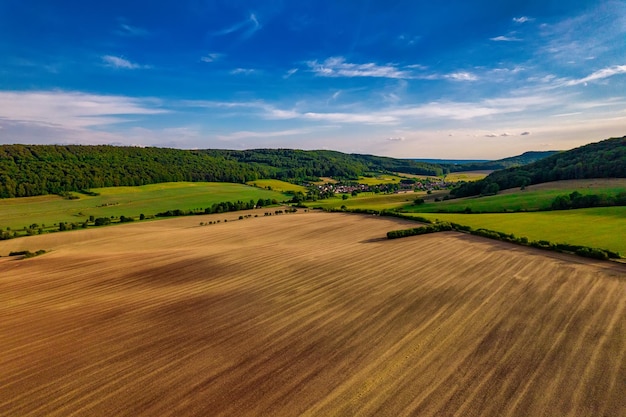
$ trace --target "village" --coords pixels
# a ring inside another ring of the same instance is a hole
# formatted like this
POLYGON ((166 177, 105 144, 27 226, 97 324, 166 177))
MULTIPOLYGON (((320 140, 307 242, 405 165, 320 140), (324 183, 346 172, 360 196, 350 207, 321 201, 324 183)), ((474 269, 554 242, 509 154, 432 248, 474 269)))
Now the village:
POLYGON ((411 179, 403 179, 396 183, 383 183, 375 185, 370 185, 354 182, 348 182, 328 183, 313 185, 317 190, 322 198, 330 196, 334 194, 350 194, 354 196, 362 192, 387 193, 399 193, 413 191, 422 191, 431 192, 437 190, 442 190, 451 188, 456 183, 446 181, 440 178, 428 177, 429 178, 411 179))

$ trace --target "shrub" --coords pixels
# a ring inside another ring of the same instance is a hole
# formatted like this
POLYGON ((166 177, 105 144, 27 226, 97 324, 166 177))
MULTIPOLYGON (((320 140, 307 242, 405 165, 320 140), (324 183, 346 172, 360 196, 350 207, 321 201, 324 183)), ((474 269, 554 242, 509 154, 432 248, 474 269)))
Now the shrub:
POLYGON ((609 259, 609 258, 608 254, 604 251, 600 249, 583 247, 579 249, 575 252, 577 255, 596 259, 605 260, 609 259))
POLYGON ((106 217, 95 218, 94 225, 96 226, 100 226, 109 225, 111 222, 110 218, 106 217))

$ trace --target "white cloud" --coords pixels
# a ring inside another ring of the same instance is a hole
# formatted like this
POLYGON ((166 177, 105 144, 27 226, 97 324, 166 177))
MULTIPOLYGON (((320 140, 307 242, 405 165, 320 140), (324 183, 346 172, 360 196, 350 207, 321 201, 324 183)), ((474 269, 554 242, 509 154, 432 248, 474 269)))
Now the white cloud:
POLYGON ((515 17, 512 19, 514 23, 522 24, 533 20, 535 20, 526 16, 522 16, 520 17, 515 17))
POLYGON ((0 92, 0 112, 2 119, 20 123, 55 126, 66 129, 82 129, 97 126, 109 125, 127 121, 124 116, 161 114, 167 111, 159 107, 160 102, 153 99, 138 99, 121 96, 98 95, 76 92, 50 91, 22 92, 6 92, 0 92))
POLYGON ((492 41, 501 42, 518 42, 522 40, 518 38, 510 36, 499 36, 495 37, 489 39, 492 41))
POLYGON ((218 53, 210 53, 200 58, 201 61, 204 62, 209 63, 214 62, 220 59, 223 55, 218 53))
POLYGON ((486 134, 485 137, 494 138, 499 136, 497 134, 489 133, 491 134, 486 134))
POLYGON ((478 77, 472 73, 461 71, 462 72, 457 72, 449 74, 448 74, 444 77, 450 79, 457 81, 474 81, 478 80, 478 77))
POLYGON ((410 74, 399 69, 394 64, 380 65, 374 63, 356 64, 346 62, 344 57, 331 57, 326 59, 322 64, 316 60, 307 62, 308 66, 316 75, 326 77, 366 77, 389 78, 410 78, 410 74))
POLYGON ((244 75, 249 75, 255 73, 256 71, 255 69, 241 68, 237 68, 229 72, 232 73, 230 74, 237 75, 241 74, 244 75))
POLYGON ((288 79, 289 78, 297 72, 298 72, 298 68, 293 68, 289 70, 288 70, 284 76, 283 77, 284 79, 288 79))
POLYGON ((580 79, 575 80, 571 80, 565 83, 565 85, 570 86, 578 85, 587 83, 587 82, 599 80, 611 77, 617 75, 622 74, 626 74, 626 65, 617 65, 611 67, 605 68, 594 72, 588 76, 580 79))
POLYGON ((401 142, 405 141, 405 137, 389 137, 385 140, 392 142, 401 142))
POLYGON ((120 20, 119 24, 119 28, 114 33, 121 36, 134 37, 145 37, 150 35, 150 32, 144 29, 134 26, 132 26, 120 20))
POLYGON ((213 34, 216 36, 221 36, 228 35, 234 33, 239 33, 240 38, 246 39, 250 37, 262 27, 258 20, 257 16, 251 12, 248 18, 240 22, 234 24, 213 34))
POLYGON ((143 68, 143 66, 132 62, 124 58, 116 56, 108 55, 103 55, 102 59, 106 66, 121 69, 136 69, 143 68))

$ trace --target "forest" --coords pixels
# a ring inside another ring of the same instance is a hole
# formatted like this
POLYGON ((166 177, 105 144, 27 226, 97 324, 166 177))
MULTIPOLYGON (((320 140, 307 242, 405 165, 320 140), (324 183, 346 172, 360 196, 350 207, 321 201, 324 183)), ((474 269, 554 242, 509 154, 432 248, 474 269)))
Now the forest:
POLYGON ((245 151, 217 150, 184 150, 167 148, 67 145, 1 145, 0 150, 0 198, 33 196, 116 186, 134 186, 166 182, 189 181, 208 181, 242 183, 262 178, 274 178, 297 182, 326 177, 351 179, 372 171, 399 171, 416 174, 431 175, 440 175, 443 171, 440 166, 412 161, 366 155, 353 155, 330 151, 311 151, 280 149, 265 149, 245 151))

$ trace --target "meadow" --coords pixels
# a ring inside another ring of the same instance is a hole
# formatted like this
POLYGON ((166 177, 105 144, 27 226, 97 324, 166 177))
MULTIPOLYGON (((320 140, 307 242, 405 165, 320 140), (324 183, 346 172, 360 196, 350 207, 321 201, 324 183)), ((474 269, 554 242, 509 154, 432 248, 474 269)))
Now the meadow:
POLYGON ((360 176, 357 182, 361 184, 372 186, 376 185, 385 184, 390 184, 399 183, 403 176, 388 174, 376 174, 372 176, 360 176))
POLYGON ((453 172, 445 175, 445 180, 450 182, 467 181, 477 181, 482 179, 488 176, 492 171, 486 170, 484 171, 469 171, 453 172))
POLYGON ((360 208, 365 209, 378 210, 395 209, 400 208, 412 203, 417 198, 421 198, 427 194, 424 192, 411 192, 391 194, 364 192, 360 193, 356 196, 349 196, 345 200, 338 195, 331 198, 314 201, 308 201, 304 203, 309 207, 317 207, 325 209, 338 209, 344 206, 350 209, 360 208))
POLYGON ((524 210, 529 211, 545 210, 549 209, 553 200, 558 196, 569 194, 576 191, 582 194, 592 194, 614 196, 621 192, 626 191, 626 179, 596 179, 592 180, 561 181, 546 183, 526 187, 524 190, 518 189, 505 190, 494 196, 472 197, 436 202, 428 202, 424 205, 403 207, 403 211, 428 213, 449 212, 461 212, 469 207, 473 212, 486 213, 493 213, 524 210))
POLYGON ((199 415, 242 416, 487 416, 623 416, 626 405, 623 382, 626 378, 626 268, 619 264, 596 262, 451 232, 393 240, 384 239, 387 231, 409 227, 413 222, 387 217, 301 211, 297 213, 237 220, 238 213, 188 217, 0 241, 0 252, 45 249, 50 252, 27 260, 0 259, 0 370, 0 410, 6 416, 195 416, 199 415), (217 219, 230 221, 200 227, 217 219))
POLYGON ((607 249, 619 252, 622 256, 626 256, 626 207, 612 207, 521 213, 460 214, 444 213, 416 213, 414 215, 432 220, 447 221, 469 226, 475 229, 484 228, 534 240, 545 240, 555 243, 567 243, 607 249))
POLYGON ((114 187, 90 190, 100 195, 93 196, 76 193, 71 194, 80 198, 71 200, 55 195, 6 199, 0 199, 0 226, 4 231, 8 227, 15 231, 33 224, 52 226, 61 222, 74 223, 84 222, 91 216, 97 217, 126 216, 137 217, 141 214, 150 215, 176 209, 186 210, 195 209, 203 209, 215 203, 240 200, 246 202, 252 200, 256 201, 260 198, 281 201, 286 199, 285 195, 277 191, 270 191, 241 184, 196 182, 174 182, 131 187, 114 187))
POLYGON ((301 192, 305 195, 308 191, 306 187, 299 185, 275 179, 257 179, 259 180, 250 181, 246 183, 248 185, 265 189, 267 189, 284 193, 290 193, 301 192))

